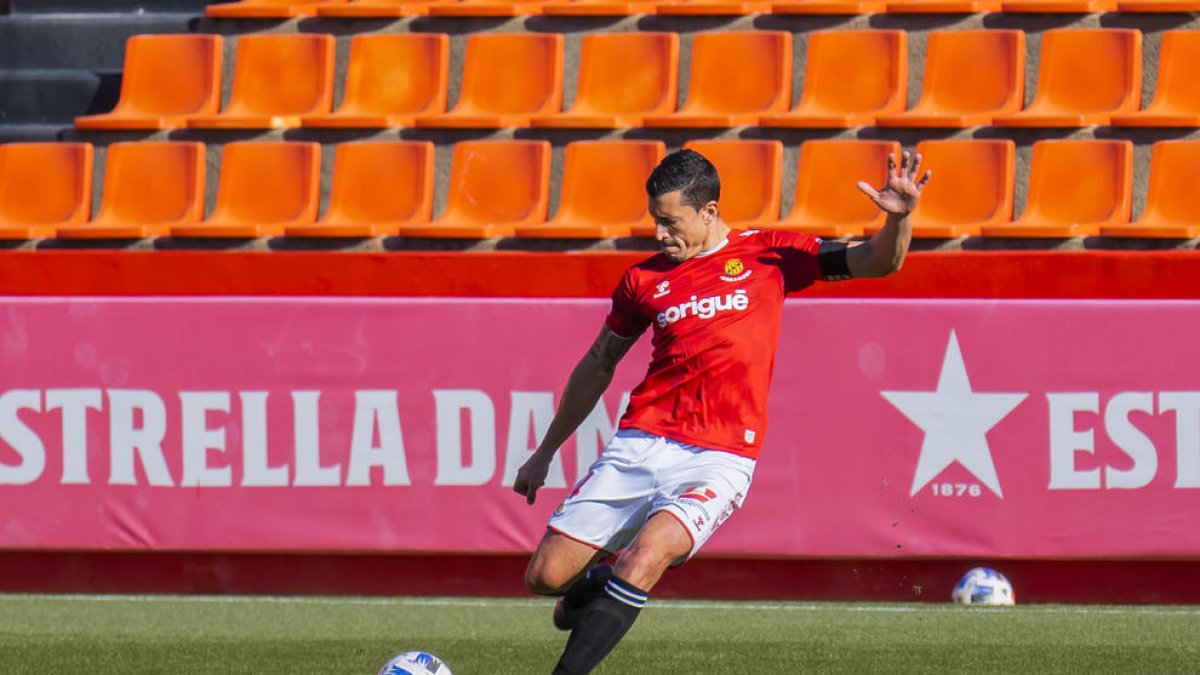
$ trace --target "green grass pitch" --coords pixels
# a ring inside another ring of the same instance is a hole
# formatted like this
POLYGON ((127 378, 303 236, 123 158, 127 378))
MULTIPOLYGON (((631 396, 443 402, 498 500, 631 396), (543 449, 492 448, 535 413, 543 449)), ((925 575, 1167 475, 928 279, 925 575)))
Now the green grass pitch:
MULTIPOLYGON (((91 674, 303 674, 372 675, 395 652, 419 648, 441 656, 457 675, 533 675, 549 673, 566 638, 549 625, 549 600, 442 598, 334 598, 0 595, 0 672, 9 675, 87 672, 91 674)), ((1007 609, 960 608, 946 605, 667 601, 652 601, 628 636, 596 673, 600 675, 866 673, 902 674, 971 673, 1200 673, 1200 608, 1033 605, 1007 609)))

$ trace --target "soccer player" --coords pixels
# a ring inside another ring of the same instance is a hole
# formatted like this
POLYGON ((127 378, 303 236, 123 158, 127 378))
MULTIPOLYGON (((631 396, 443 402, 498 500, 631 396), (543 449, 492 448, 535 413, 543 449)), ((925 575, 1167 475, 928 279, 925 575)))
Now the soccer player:
POLYGON ((884 276, 900 269, 911 240, 910 215, 931 172, 920 173, 921 155, 889 157, 886 183, 878 190, 861 181, 857 185, 887 216, 884 226, 866 242, 839 243, 791 232, 731 229, 720 217, 720 181, 713 164, 695 151, 681 150, 666 156, 645 183, 661 252, 628 269, 615 290, 604 327, 569 377, 558 408, 543 441, 517 474, 513 489, 533 504, 556 451, 592 410, 610 382, 618 363, 648 326, 653 327, 653 356, 645 379, 634 390, 616 435, 553 515, 526 571, 526 585, 536 594, 561 596, 554 610, 554 626, 572 631, 553 675, 583 675, 599 664, 630 628, 664 571, 690 558, 738 507, 747 493, 766 428, 767 399, 785 294, 822 279, 828 281, 884 276), (596 562, 619 552, 613 567, 596 562))

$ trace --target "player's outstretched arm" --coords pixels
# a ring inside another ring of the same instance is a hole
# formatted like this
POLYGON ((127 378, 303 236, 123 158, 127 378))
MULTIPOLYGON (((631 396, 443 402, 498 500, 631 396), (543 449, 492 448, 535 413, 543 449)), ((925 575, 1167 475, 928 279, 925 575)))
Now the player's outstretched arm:
POLYGON ((872 200, 887 216, 884 226, 868 240, 851 244, 846 253, 846 262, 852 277, 882 277, 898 271, 902 265, 911 241, 911 228, 908 216, 917 206, 921 192, 931 175, 930 171, 921 172, 922 155, 905 152, 901 155, 898 167, 894 156, 889 155, 887 162, 887 180, 882 188, 876 189, 864 181, 858 182, 858 188, 872 200))
POLYGON ((528 504, 534 504, 537 492, 545 482, 550 463, 558 449, 591 412, 611 382, 616 366, 636 341, 616 336, 604 327, 569 377, 557 410, 545 436, 529 460, 519 469, 514 484, 514 491, 525 496, 528 504))

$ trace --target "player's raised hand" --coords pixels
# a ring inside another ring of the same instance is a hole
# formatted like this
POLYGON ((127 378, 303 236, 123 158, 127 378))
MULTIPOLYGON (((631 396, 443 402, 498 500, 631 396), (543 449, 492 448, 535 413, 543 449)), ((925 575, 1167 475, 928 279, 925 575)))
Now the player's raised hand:
POLYGON ((857 183, 858 188, 865 194, 882 210, 890 214, 907 215, 916 208, 922 190, 931 176, 931 170, 920 174, 921 154, 911 155, 906 151, 901 154, 898 168, 894 155, 889 154, 887 160, 887 178, 884 186, 876 190, 868 183, 862 180, 857 183))
POLYGON ((549 469, 550 460, 541 458, 540 453, 535 453, 518 470, 514 483, 513 490, 526 498, 527 504, 532 505, 535 501, 537 491, 544 485, 549 469))

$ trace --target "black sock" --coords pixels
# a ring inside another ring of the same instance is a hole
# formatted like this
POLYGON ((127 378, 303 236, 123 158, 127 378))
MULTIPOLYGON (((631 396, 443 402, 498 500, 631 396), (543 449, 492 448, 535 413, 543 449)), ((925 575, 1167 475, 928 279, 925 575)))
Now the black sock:
POLYGON ((593 670, 619 642, 635 621, 648 596, 645 592, 613 575, 606 585, 603 592, 591 602, 579 620, 552 675, 585 675, 593 670))
POLYGON ((612 567, 606 563, 601 563, 594 566, 582 577, 575 582, 566 592, 563 597, 565 609, 569 611, 575 611, 582 608, 602 593, 606 584, 612 576, 612 567))

